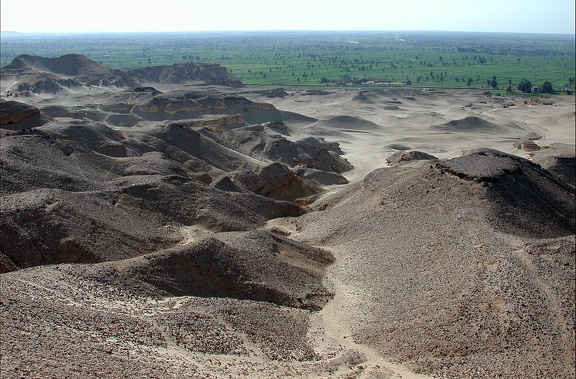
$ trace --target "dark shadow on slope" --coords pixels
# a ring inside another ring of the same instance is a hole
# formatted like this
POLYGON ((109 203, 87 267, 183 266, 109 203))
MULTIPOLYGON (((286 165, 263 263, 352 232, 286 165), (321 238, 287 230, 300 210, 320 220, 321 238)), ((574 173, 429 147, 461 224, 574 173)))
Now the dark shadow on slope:
POLYGON ((437 167, 466 180, 473 180, 483 184, 492 203, 492 209, 493 217, 489 220, 497 230, 526 237, 549 238, 569 235, 575 233, 575 219, 574 189, 539 166, 525 159, 490 149, 479 149, 470 151, 464 156, 437 163, 437 167))

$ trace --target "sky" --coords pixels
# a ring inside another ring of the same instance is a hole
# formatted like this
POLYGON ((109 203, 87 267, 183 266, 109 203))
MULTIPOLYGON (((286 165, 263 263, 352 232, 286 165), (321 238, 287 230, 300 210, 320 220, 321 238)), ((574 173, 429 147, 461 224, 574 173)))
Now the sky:
POLYGON ((0 0, 0 30, 7 31, 38 33, 131 32, 214 31, 243 30, 364 30, 417 31, 421 30, 491 32, 549 33, 575 34, 575 0, 569 0, 326 0, 293 0, 285 1, 263 0, 159 0, 153 1, 131 0, 0 0))

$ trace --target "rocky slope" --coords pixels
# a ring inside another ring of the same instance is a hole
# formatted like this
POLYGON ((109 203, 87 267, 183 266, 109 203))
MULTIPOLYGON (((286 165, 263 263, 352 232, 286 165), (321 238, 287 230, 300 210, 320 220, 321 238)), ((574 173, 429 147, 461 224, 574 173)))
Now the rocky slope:
POLYGON ((121 89, 111 84, 110 75, 132 80, 75 56, 55 61, 22 59, 11 71, 36 70, 73 84, 54 93, 31 93, 1 108, 0 148, 0 376, 8 378, 34 377, 291 378, 483 378, 506 377, 574 378, 574 219, 573 146, 545 146, 544 135, 560 139, 559 125, 546 119, 545 128, 505 120, 511 115, 486 107, 489 117, 453 102, 449 95, 411 92, 409 102, 395 99, 402 94, 309 91, 299 96, 279 91, 263 92, 217 87, 180 87, 179 75, 190 75, 185 67, 161 68, 139 73, 140 80, 158 80, 160 91, 147 82, 121 89), (513 142, 540 138, 535 162, 498 150, 481 148, 461 154, 461 146, 482 146, 491 141, 520 154, 513 142), (87 88, 85 77, 100 77, 98 87, 87 88), (343 155, 366 166, 355 170, 343 155), (291 106, 282 112, 267 101, 291 106), (443 115, 430 110, 451 106, 443 115), (448 149, 460 151, 447 159, 448 149))
POLYGON ((335 270, 350 295, 347 300, 351 305, 344 310, 356 342, 369 345, 386 356, 393 356, 421 373, 447 378, 532 376, 569 378, 574 376, 574 271, 575 267, 574 224, 574 189, 530 161, 489 149, 479 149, 454 159, 431 162, 418 168, 406 167, 383 168, 370 173, 363 181, 312 205, 324 212, 311 212, 299 218, 295 224, 299 240, 332 248, 336 257, 335 270))

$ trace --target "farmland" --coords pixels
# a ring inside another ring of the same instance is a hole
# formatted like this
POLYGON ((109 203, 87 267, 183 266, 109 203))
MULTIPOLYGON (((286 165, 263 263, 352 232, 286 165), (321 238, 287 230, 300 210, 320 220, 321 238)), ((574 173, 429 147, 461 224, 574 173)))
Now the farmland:
POLYGON ((248 86, 270 87, 356 85, 372 86, 393 85, 410 85, 422 87, 457 88, 516 88, 521 81, 528 80, 536 86, 550 80, 554 89, 574 88, 575 64, 574 35, 441 32, 353 32, 349 31, 329 32, 209 32, 104 34, 32 34, 2 33, 0 66, 6 66, 16 55, 25 54, 55 57, 71 53, 81 54, 111 68, 140 67, 171 64, 189 61, 212 62, 226 67, 248 86))

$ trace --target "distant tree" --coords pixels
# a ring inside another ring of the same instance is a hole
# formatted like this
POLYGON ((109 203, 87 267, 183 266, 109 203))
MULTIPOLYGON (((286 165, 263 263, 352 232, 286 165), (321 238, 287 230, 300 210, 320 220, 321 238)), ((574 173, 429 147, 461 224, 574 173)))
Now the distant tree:
POLYGON ((522 80, 518 85, 517 89, 523 92, 524 93, 531 93, 532 91, 532 84, 531 82, 527 80, 522 80))
POLYGON ((513 91, 511 85, 509 85, 506 89, 506 93, 512 93, 513 91))
POLYGON ((552 94, 553 92, 553 90, 551 82, 547 81, 545 81, 542 85, 540 89, 540 92, 545 93, 552 94))
POLYGON ((498 84, 496 80, 496 76, 494 75, 489 85, 493 88, 496 89, 498 84))
POLYGON ((320 81, 320 83, 325 84, 329 83, 329 81, 326 77, 322 77, 320 81))
POLYGON ((471 86, 471 85, 473 81, 472 77, 471 79, 470 77, 467 82, 467 86, 471 86))

